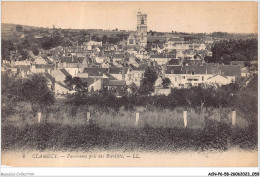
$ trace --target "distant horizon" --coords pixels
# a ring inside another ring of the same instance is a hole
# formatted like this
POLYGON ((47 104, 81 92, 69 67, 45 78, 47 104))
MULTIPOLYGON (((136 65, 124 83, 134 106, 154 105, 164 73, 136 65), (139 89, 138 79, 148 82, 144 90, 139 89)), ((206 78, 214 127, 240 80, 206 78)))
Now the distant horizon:
POLYGON ((136 2, 120 2, 116 1, 106 2, 95 2, 91 1, 77 2, 31 2, 8 2, 6 1, 2 3, 2 16, 1 23, 21 25, 43 28, 52 28, 55 24, 55 28, 80 30, 97 29, 107 30, 111 31, 118 28, 118 30, 135 31, 137 23, 136 15, 139 9, 143 12, 147 14, 148 31, 154 31, 168 33, 175 31, 179 33, 204 33, 209 34, 214 32, 218 32, 238 34, 258 34, 258 29, 257 2, 212 2, 214 1, 206 2, 153 2, 142 1, 136 2))
MULTIPOLYGON (((258 33, 237 33, 233 32, 219 31, 214 31, 209 33, 201 32, 189 32, 177 31, 175 32, 180 33, 197 34, 205 34, 203 33, 207 34, 218 33, 218 32, 222 33, 233 34, 251 34, 258 35, 258 33)), ((95 28, 97 29, 91 28, 86 29, 88 28, 81 29, 79 28, 57 28, 55 25, 55 29, 70 30, 101 30, 112 31, 116 29, 109 29, 95 28)), ((29 27, 40 28, 53 29, 53 27, 34 26, 30 25, 17 24, 11 23, 2 23, 0 24, 16 25, 27 26, 29 27)), ((161 33, 159 32, 164 33, 172 33, 172 31, 157 31, 150 29, 154 32, 161 33)), ((131 32, 132 31, 136 31, 134 30, 118 29, 118 32, 123 31, 127 31, 131 32)), ((149 33, 150 31, 151 30, 147 31, 149 33)))

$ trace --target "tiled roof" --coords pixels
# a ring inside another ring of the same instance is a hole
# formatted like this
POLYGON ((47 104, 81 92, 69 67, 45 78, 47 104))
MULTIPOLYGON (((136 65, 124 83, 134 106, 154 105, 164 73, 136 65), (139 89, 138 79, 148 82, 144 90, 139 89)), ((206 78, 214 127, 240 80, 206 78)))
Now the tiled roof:
POLYGON ((63 57, 59 60, 63 63, 63 62, 70 63, 79 63, 77 62, 81 63, 85 57, 78 57, 74 56, 72 61, 72 57, 63 57))
POLYGON ((103 76, 104 73, 105 75, 108 71, 108 68, 84 68, 83 73, 88 73, 90 77, 91 76, 103 76))
POLYGON ((28 65, 17 65, 12 68, 16 68, 20 71, 29 71, 30 70, 30 66, 28 65))
POLYGON ((150 58, 176 58, 176 54, 153 54, 155 55, 151 55, 150 58))
POLYGON ((185 67, 179 66, 167 66, 166 73, 167 74, 192 74, 194 71, 194 74, 220 74, 224 76, 241 76, 241 71, 240 66, 234 65, 228 65, 210 64, 205 64, 203 65, 197 65, 183 66, 185 67), (174 72, 171 71, 173 70, 174 72))
POLYGON ((70 74, 64 69, 60 69, 61 72, 66 76, 71 76, 71 74, 70 74))
POLYGON ((64 84, 60 82, 56 82, 56 84, 57 84, 67 89, 67 90, 71 90, 69 87, 64 84))
POLYGON ((128 68, 124 67, 125 68, 112 67, 114 68, 109 68, 108 71, 109 74, 122 74, 123 73, 123 69, 126 74, 128 68))
POLYGON ((239 65, 219 65, 219 68, 217 69, 221 70, 221 73, 226 76, 241 76, 241 69, 239 65))
POLYGON ((125 86, 126 84, 126 82, 121 80, 110 80, 108 84, 108 86, 125 86))
POLYGON ((181 74, 182 72, 182 66, 167 66, 166 69, 166 74, 181 74))
POLYGON ((180 61, 179 59, 170 59, 168 65, 179 65, 180 61))
POLYGON ((49 69, 53 69, 54 67, 54 65, 52 64, 35 64, 36 68, 49 69))
POLYGON ((80 63, 66 63, 66 67, 64 68, 77 68, 81 67, 82 64, 80 63))
POLYGON ((28 54, 31 58, 35 59, 36 58, 32 51, 29 51, 28 54))
POLYGON ((55 78, 53 77, 48 73, 44 73, 46 77, 52 81, 53 82, 55 82, 55 78))
POLYGON ((106 74, 107 77, 110 77, 105 79, 116 80, 118 79, 116 78, 110 74, 106 74))
POLYGON ((207 80, 209 80, 217 76, 220 76, 225 78, 228 79, 226 76, 220 74, 217 74, 213 75, 213 76, 208 78, 207 80))

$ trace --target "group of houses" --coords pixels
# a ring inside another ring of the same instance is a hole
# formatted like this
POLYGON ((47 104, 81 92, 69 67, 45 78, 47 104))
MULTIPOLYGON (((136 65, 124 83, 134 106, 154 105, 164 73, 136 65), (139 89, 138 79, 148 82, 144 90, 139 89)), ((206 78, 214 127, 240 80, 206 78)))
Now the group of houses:
POLYGON ((172 55, 162 55, 151 58, 147 60, 140 60, 132 55, 127 56, 124 54, 113 54, 101 61, 100 56, 94 57, 90 56, 78 57, 70 52, 69 56, 63 56, 56 60, 50 57, 44 57, 45 54, 31 57, 27 60, 6 62, 2 63, 2 71, 10 70, 20 76, 25 78, 34 73, 42 73, 46 78, 49 86, 56 96, 71 94, 77 92, 72 88, 68 87, 65 82, 66 77, 79 77, 87 86, 86 91, 91 92, 105 89, 115 89, 133 84, 139 87, 143 78, 146 68, 151 67, 155 67, 158 72, 158 80, 154 87, 163 89, 161 81, 164 78, 169 78, 171 82, 169 86, 171 88, 186 88, 192 86, 197 86, 201 84, 214 85, 225 85, 237 81, 238 78, 247 77, 250 73, 248 69, 240 65, 226 65, 211 63, 206 63, 199 59, 195 60, 179 59, 172 55), (105 62, 108 65, 104 65, 105 62))
POLYGON ((155 85, 158 94, 162 93, 167 94, 162 87, 162 78, 169 78, 171 82, 169 88, 185 88, 202 84, 211 84, 223 85, 236 82, 238 77, 245 77, 250 74, 249 70, 241 65, 224 65, 212 63, 205 63, 204 57, 211 54, 207 47, 212 41, 202 43, 187 41, 180 37, 176 37, 170 36, 165 39, 162 46, 155 45, 151 47, 151 52, 146 51, 147 43, 147 15, 140 12, 137 13, 137 30, 130 33, 127 39, 124 39, 117 44, 104 43, 91 40, 85 42, 81 45, 76 44, 66 47, 59 46, 48 50, 39 49, 39 56, 35 56, 30 50, 27 60, 20 61, 16 59, 17 51, 14 51, 12 57, 2 63, 2 71, 10 70, 21 77, 25 78, 34 73, 42 73, 46 78, 50 89, 54 92, 56 96, 60 96, 75 93, 75 89, 68 86, 64 81, 69 77, 71 78, 78 77, 85 83, 87 92, 91 92, 106 89, 115 89, 128 86, 134 84, 139 87, 143 78, 146 68, 151 67, 155 67, 159 77, 155 85))

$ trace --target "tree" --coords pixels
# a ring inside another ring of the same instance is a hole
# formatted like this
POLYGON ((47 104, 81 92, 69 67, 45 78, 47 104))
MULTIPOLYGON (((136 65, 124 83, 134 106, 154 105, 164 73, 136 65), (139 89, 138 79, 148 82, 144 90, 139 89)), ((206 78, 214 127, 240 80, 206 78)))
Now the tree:
POLYGON ((71 88, 73 88, 74 87, 76 91, 80 92, 84 92, 86 87, 88 87, 88 83, 86 82, 82 82, 82 80, 78 77, 73 77, 72 79, 72 76, 66 76, 65 80, 64 81, 65 84, 71 88))
POLYGON ((153 84, 150 82, 149 82, 147 78, 143 78, 141 82, 140 88, 139 89, 139 93, 142 95, 149 95, 154 92, 154 84, 153 84))
POLYGON ((105 43, 109 40, 108 39, 107 35, 103 35, 102 40, 103 43, 105 43))
POLYGON ((154 67, 149 67, 145 70, 144 74, 144 78, 146 78, 148 82, 150 82, 153 86, 158 77, 156 70, 154 67))
POLYGON ((22 58, 20 59, 25 60, 28 58, 28 54, 26 50, 22 49, 20 49, 18 50, 21 55, 22 58))
POLYGON ((71 88, 72 88, 73 84, 72 76, 70 74, 68 77, 67 75, 64 81, 65 84, 71 88))
POLYGON ((37 56, 38 54, 39 56, 39 51, 37 47, 38 46, 33 45, 32 48, 32 50, 33 54, 37 56))
POLYGON ((135 83, 131 83, 128 87, 131 93, 134 94, 138 91, 138 87, 135 83))
POLYGON ((91 38, 91 40, 95 41, 100 42, 101 40, 97 35, 93 35, 91 38))
POLYGON ((55 101, 54 96, 51 91, 48 87, 46 78, 41 74, 34 74, 31 76, 23 82, 21 90, 21 92, 23 100, 30 102, 32 105, 36 105, 39 106, 40 109, 45 106, 52 104, 55 101))
POLYGON ((49 110, 50 106, 54 103, 55 99, 53 94, 47 85, 47 81, 45 77, 43 75, 39 74, 34 74, 29 77, 30 78, 22 79, 20 78, 10 72, 6 72, 2 73, 2 78, 1 83, 2 95, 1 99, 2 103, 2 117, 6 117, 15 113, 17 103, 30 103, 35 116, 36 111, 46 111, 46 115, 47 117, 49 110))
POLYGON ((244 66, 250 68, 252 65, 250 61, 245 61, 244 64, 244 66))
POLYGON ((164 78, 162 81, 163 88, 168 88, 171 83, 170 79, 168 78, 164 78))
POLYGON ((212 46, 212 57, 214 62, 229 64, 231 60, 232 61, 248 61, 257 60, 258 52, 258 43, 257 39, 249 39, 243 40, 239 39, 241 40, 225 40, 217 42, 212 46))
POLYGON ((23 28, 21 25, 16 25, 16 31, 18 32, 22 32, 23 28))
POLYGON ((144 95, 148 95, 152 93, 153 91, 154 93, 154 86, 156 79, 157 81, 158 76, 155 68, 153 67, 149 67, 145 70, 144 74, 144 78, 141 81, 141 85, 139 89, 139 93, 144 95))
POLYGON ((12 114, 14 113, 14 109, 17 103, 22 100, 21 98, 21 94, 20 90, 22 86, 22 80, 20 79, 10 71, 6 71, 2 73, 1 78, 1 108, 2 118, 6 118, 7 116, 12 114))
POLYGON ((19 46, 21 49, 29 49, 27 48, 31 47, 31 45, 29 41, 25 39, 19 46))
POLYGON ((1 48, 1 52, 2 60, 10 60, 10 51, 14 50, 14 46, 12 42, 9 40, 0 40, 2 41, 1 44, 2 42, 1 48))
POLYGON ((84 89, 84 85, 82 81, 79 77, 73 77, 72 81, 74 86, 75 86, 75 90, 78 91, 83 91, 84 89))

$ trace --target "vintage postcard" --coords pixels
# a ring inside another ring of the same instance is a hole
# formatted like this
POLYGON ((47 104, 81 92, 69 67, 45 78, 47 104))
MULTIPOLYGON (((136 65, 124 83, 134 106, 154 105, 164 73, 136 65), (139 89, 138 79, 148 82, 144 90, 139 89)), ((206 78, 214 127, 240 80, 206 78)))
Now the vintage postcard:
MULTIPOLYGON (((258 2, 224 2, 194 2, 183 2, 179 1, 169 2, 152 1, 122 2, 116 1, 44 2, 2 1, 1 8, 1 164, 6 166, 21 167, 258 167, 258 26, 258 2)), ((246 174, 256 176, 258 172, 246 174)))

